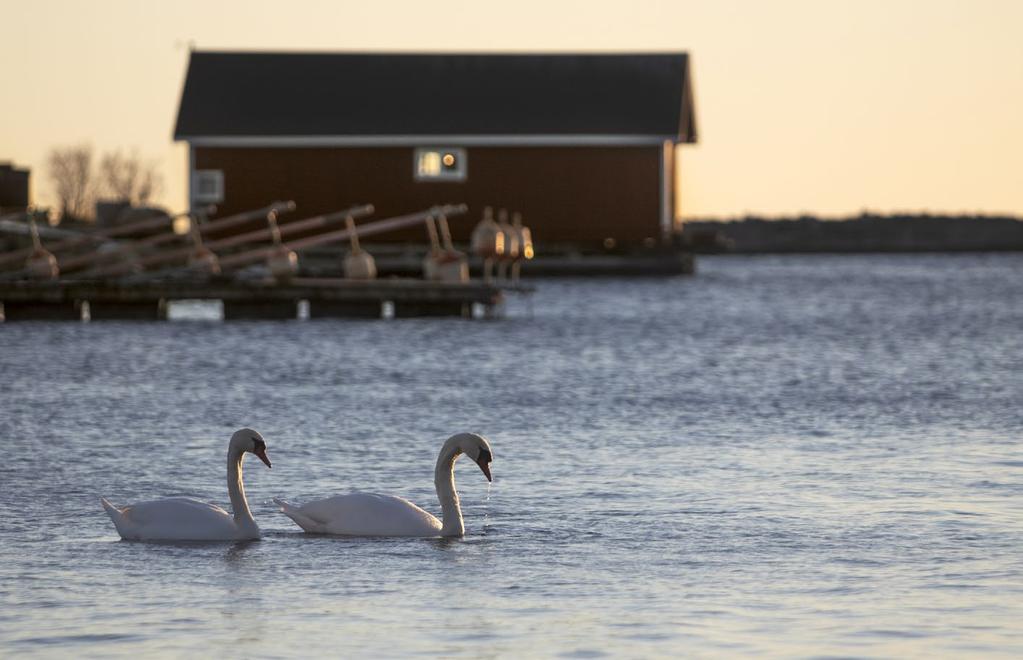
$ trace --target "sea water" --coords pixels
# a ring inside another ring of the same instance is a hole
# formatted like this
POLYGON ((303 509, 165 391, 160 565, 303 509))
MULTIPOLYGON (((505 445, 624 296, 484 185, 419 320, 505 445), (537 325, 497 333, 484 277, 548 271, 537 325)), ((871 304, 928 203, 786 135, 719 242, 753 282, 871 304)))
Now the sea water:
POLYGON ((221 322, 211 306, 179 304, 170 323, 11 323, 0 325, 0 656, 269 656, 622 657, 687 656, 1021 656, 1023 634, 1023 255, 706 257, 694 278, 541 280, 531 303, 512 295, 499 320, 221 322), (270 502, 277 495, 296 503, 357 489, 402 495, 439 515, 432 470, 442 441, 459 431, 480 431, 492 442, 494 486, 465 458, 455 468, 467 533, 463 539, 356 539, 305 535, 270 502), (161 496, 193 495, 228 507, 225 472, 227 438, 242 425, 263 433, 274 468, 246 461, 246 489, 263 540, 236 544, 153 544, 122 542, 98 502, 101 495, 120 505, 161 496))

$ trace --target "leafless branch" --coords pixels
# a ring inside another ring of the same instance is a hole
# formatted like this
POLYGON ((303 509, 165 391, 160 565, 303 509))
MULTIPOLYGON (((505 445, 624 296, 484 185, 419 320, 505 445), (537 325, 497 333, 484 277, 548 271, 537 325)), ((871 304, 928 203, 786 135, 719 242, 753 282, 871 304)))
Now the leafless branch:
POLYGON ((48 158, 48 174, 53 183, 61 210, 61 219, 87 219, 92 217, 94 194, 92 178, 92 167, 93 153, 91 145, 81 145, 55 148, 50 151, 48 158))
POLYGON ((134 206, 145 206, 159 193, 162 182, 157 170, 156 163, 152 161, 144 161, 134 150, 127 154, 119 150, 105 154, 102 158, 100 164, 101 188, 103 193, 117 200, 130 202, 134 206))

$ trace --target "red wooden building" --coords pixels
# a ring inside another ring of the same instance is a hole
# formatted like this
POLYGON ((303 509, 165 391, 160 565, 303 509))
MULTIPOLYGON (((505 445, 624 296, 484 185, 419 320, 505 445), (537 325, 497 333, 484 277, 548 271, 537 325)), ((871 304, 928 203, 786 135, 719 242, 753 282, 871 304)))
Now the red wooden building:
MULTIPOLYGON (((675 145, 696 141, 695 119, 687 54, 403 54, 192 52, 173 137, 188 143, 191 203, 218 203, 222 215, 262 206, 275 199, 294 199, 299 206, 295 218, 336 210, 358 202, 374 203, 381 218, 448 202, 466 202, 471 216, 451 223, 456 240, 465 240, 486 205, 521 211, 540 243, 602 244, 610 237, 619 245, 667 241, 678 228, 675 212, 675 145)), ((422 239, 421 232, 392 236, 392 240, 422 239)))

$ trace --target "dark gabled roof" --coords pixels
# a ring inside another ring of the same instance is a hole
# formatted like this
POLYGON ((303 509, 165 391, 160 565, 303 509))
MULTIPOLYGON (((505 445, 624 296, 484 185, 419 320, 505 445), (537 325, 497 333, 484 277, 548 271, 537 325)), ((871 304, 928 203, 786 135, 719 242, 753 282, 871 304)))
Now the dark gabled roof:
POLYGON ((367 54, 222 52, 192 52, 173 137, 184 140, 207 137, 526 136, 632 136, 695 142, 695 122, 686 53, 640 54, 367 54))

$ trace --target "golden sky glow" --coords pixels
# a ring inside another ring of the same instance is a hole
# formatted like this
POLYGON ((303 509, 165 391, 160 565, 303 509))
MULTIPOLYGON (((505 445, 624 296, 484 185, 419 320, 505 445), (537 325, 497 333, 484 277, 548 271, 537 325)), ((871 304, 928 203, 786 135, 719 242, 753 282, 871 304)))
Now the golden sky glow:
POLYGON ((679 149, 681 210, 685 217, 728 216, 751 212, 773 215, 805 211, 828 215, 855 213, 862 209, 1007 212, 1023 216, 1023 1, 1010 0, 687 2, 519 0, 507 3, 480 1, 277 1, 0 0, 0 159, 33 169, 33 201, 53 203, 44 169, 45 153, 54 145, 90 142, 99 150, 138 147, 143 155, 159 160, 165 181, 163 202, 177 212, 185 203, 186 150, 170 141, 190 42, 202 49, 301 50, 518 50, 571 51, 688 50, 692 56, 700 144, 679 149))

